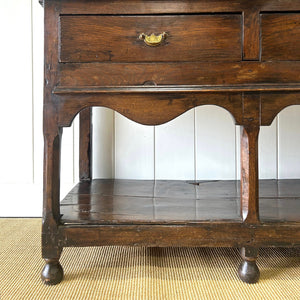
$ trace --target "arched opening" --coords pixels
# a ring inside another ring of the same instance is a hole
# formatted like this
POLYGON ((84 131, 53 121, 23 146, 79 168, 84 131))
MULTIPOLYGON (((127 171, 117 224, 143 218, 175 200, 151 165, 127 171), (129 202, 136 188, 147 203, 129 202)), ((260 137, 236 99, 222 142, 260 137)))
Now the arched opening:
MULTIPOLYGON (((208 105, 189 110, 173 120, 162 125, 154 126, 140 125, 107 108, 93 108, 93 175, 95 185, 89 189, 98 189, 101 179, 114 179, 105 190, 109 197, 113 197, 114 207, 110 201, 110 209, 119 215, 124 214, 126 222, 133 218, 144 217, 153 222, 165 219, 177 222, 218 219, 236 220, 240 218, 239 205, 239 183, 237 179, 237 166, 239 162, 238 151, 239 139, 234 121, 230 113, 222 107, 208 105), (121 195, 126 196, 124 200, 120 200, 121 195)), ((76 117, 71 128, 64 131, 69 135, 63 144, 69 147, 73 145, 73 158, 67 156, 67 160, 74 162, 78 156, 76 150, 79 145, 78 132, 79 132, 78 117, 76 117)), ((86 196, 76 197, 73 202, 76 207, 73 211, 79 212, 87 208, 86 196)), ((78 169, 73 162, 73 167, 65 168, 74 177, 78 169)), ((89 206, 95 211, 104 208, 103 204, 98 203, 96 207, 89 206)), ((62 203, 62 214, 66 212, 62 203)), ((99 195, 105 193, 99 190, 99 195)), ((66 217, 69 221, 72 216, 66 217)), ((99 214, 98 218, 104 217, 99 214)), ((100 202, 104 200, 100 197, 100 202)))
POLYGON ((260 159, 261 171, 263 167, 267 168, 269 164, 269 171, 262 174, 263 179, 260 183, 260 218, 264 221, 299 221, 300 197, 300 135, 299 131, 300 125, 300 106, 295 105, 287 107, 281 111, 273 121, 272 125, 267 128, 269 132, 265 132, 265 136, 260 138, 261 149, 264 157, 260 159))

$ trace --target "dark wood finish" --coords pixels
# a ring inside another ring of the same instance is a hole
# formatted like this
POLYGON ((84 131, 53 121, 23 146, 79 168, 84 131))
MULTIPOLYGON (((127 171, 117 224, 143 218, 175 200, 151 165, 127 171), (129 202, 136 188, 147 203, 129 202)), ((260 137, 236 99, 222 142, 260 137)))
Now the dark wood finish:
POLYGON ((87 108, 80 112, 80 133, 79 140, 79 177, 80 181, 87 180, 91 180, 92 176, 92 161, 91 159, 92 137, 91 118, 92 110, 91 108, 87 108))
POLYGON ((246 60, 259 60, 260 52, 260 21, 259 10, 254 6, 244 11, 244 34, 243 55, 243 59, 246 60))
POLYGON ((67 95, 68 94, 79 94, 83 95, 94 94, 108 94, 112 95, 117 94, 142 94, 161 94, 183 92, 186 94, 193 93, 197 94, 206 93, 232 93, 257 91, 272 92, 280 92, 284 91, 288 92, 293 91, 300 91, 300 87, 299 84, 254 84, 252 85, 203 85, 199 86, 187 85, 164 85, 146 86, 148 85, 140 86, 122 86, 100 87, 86 86, 78 87, 74 87, 60 86, 55 88, 53 92, 55 94, 67 95))
POLYGON ((63 269, 61 265, 58 260, 50 259, 45 259, 46 264, 45 265, 43 270, 41 274, 41 278, 44 284, 49 285, 55 285, 61 282, 63 278, 63 269))
POLYGON ((70 126, 75 115, 81 110, 82 106, 102 106, 114 109, 129 118, 142 124, 149 125, 156 125, 164 123, 173 119, 184 112, 199 105, 215 104, 228 110, 234 117, 238 125, 242 123, 241 114, 242 110, 241 95, 237 93, 221 93, 217 94, 209 93, 201 93, 201 95, 188 95, 184 92, 180 93, 176 92, 164 93, 149 93, 141 91, 140 93, 123 93, 116 90, 113 94, 103 94, 100 96, 93 93, 83 93, 73 101, 75 95, 71 93, 64 95, 61 104, 63 110, 58 114, 59 119, 58 123, 62 126, 70 126))
POLYGON ((183 181, 177 181, 105 180, 93 180, 92 184, 78 184, 66 197, 61 204, 61 222, 65 223, 94 224, 182 224, 194 223, 205 220, 230 220, 240 221, 239 210, 239 197, 236 191, 238 188, 238 182, 202 182, 196 185, 183 181))
POLYGON ((214 246, 241 247, 243 261, 239 269, 239 278, 249 283, 258 281, 259 273, 256 263, 257 249, 264 246, 300 246, 299 198, 300 200, 299 181, 258 181, 258 138, 260 126, 269 125, 280 111, 290 105, 300 104, 300 0, 246 0, 236 1, 216 0, 174 1, 130 0, 126 1, 62 0, 44 0, 45 16, 44 137, 44 200, 42 236, 42 256, 47 261, 41 277, 45 284, 56 284, 62 280, 64 273, 59 263, 62 247, 73 246, 121 245, 166 246, 214 246), (218 105, 232 114, 235 123, 242 126, 241 143, 241 182, 201 182, 197 185, 183 182, 91 180, 91 106, 101 106, 111 108, 140 123, 154 125, 169 121, 192 108, 206 104, 218 105), (60 150, 63 127, 70 126, 77 113, 80 113, 80 183, 68 195, 61 205, 59 201, 60 150), (157 47, 146 46, 138 37, 143 32, 147 34, 166 32, 168 37, 157 47))
MULTIPOLYGON (((186 181, 118 180, 105 180, 95 179, 91 182, 82 182, 74 187, 61 203, 61 220, 63 224, 101 225, 123 224, 178 224, 182 225, 187 224, 191 225, 207 221, 242 222, 240 210, 240 181, 206 181, 192 182, 186 181)), ((299 212, 300 206, 300 180, 261 180, 259 197, 260 221, 265 222, 300 222, 299 212)), ((255 197, 254 204, 258 203, 255 197)))
POLYGON ((300 105, 300 94, 298 93, 288 92, 286 93, 278 92, 276 93, 265 93, 261 95, 261 125, 271 125, 272 121, 273 121, 277 114, 285 108, 291 105, 300 105))
POLYGON ((72 247, 114 245, 162 247, 241 247, 250 244, 254 247, 300 247, 299 225, 292 223, 288 224, 276 223, 271 223, 252 225, 236 222, 232 223, 228 222, 203 222, 192 225, 142 225, 87 225, 77 224, 60 226, 58 231, 60 238, 60 245, 64 247, 72 247))
POLYGON ((151 16, 62 16, 60 20, 61 26, 61 41, 60 58, 61 62, 150 62, 181 61, 227 61, 241 61, 241 15, 230 15, 195 15, 151 16), (167 37, 159 47, 148 47, 143 40, 139 40, 139 35, 143 33, 149 35, 153 33, 158 34, 167 32, 167 37))
POLYGON ((260 276, 260 272, 256 264, 256 262, 258 255, 258 249, 251 247, 243 247, 241 250, 241 255, 243 259, 243 261, 240 266, 238 270, 238 274, 241 280, 247 283, 254 283, 258 282, 260 276))
POLYGON ((254 93, 253 94, 245 93, 243 96, 243 124, 241 136, 241 214, 244 222, 251 223, 257 223, 259 222, 258 181, 258 140, 260 125, 260 110, 261 106, 260 99, 260 94, 254 93))
POLYGON ((157 14, 200 13, 210 13, 239 12, 248 10, 254 7, 259 11, 272 11, 276 12, 281 11, 300 11, 300 0, 273 0, 269 1, 263 0, 254 0, 226 1, 222 0, 206 1, 187 1, 174 0, 160 1, 124 0, 109 1, 109 0, 100 1, 88 0, 64 0, 61 5, 61 12, 64 14, 122 14, 157 14))
POLYGON ((180 63, 162 63, 152 64, 148 63, 122 64, 114 63, 64 64, 60 64, 60 86, 71 87, 79 87, 91 86, 95 87, 112 86, 145 86, 149 81, 159 85, 209 85, 218 86, 226 88, 227 85, 244 85, 249 88, 253 85, 259 84, 266 85, 271 84, 275 85, 290 84, 296 84, 299 90, 300 76, 300 62, 279 61, 277 62, 234 62, 222 62, 218 63, 214 62, 180 63))
MULTIPOLYGON (((300 61, 300 13, 285 13, 283 14, 263 14, 261 19, 262 41, 262 60, 279 60, 300 61)), ((299 73, 298 76, 299 79, 299 73)))
POLYGON ((57 98, 52 94, 53 86, 57 85, 57 67, 58 55, 56 50, 58 47, 58 40, 56 34, 58 31, 58 25, 57 21, 59 14, 56 8, 58 1, 46 1, 44 14, 45 18, 45 34, 44 83, 44 95, 43 118, 44 147, 43 198, 43 214, 42 237, 42 258, 49 260, 54 260, 58 261, 60 257, 62 249, 59 245, 59 241, 57 233, 58 227, 60 220, 60 207, 59 203, 60 191, 60 161, 62 129, 58 124, 58 118, 56 104, 57 98))

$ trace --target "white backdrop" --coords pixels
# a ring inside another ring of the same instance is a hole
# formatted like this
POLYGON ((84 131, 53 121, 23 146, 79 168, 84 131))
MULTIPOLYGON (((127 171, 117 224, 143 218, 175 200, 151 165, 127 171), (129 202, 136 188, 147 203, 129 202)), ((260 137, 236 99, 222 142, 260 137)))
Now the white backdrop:
MULTIPOLYGON (((231 115, 223 109, 211 106, 204 106, 189 111, 169 123, 154 127, 137 124, 108 109, 96 107, 93 112, 94 128, 94 149, 93 153, 94 177, 101 178, 158 179, 239 179, 239 146, 240 128, 234 125, 231 115)), ((43 150, 42 117, 43 53, 43 10, 36 0, 0 0, 1 56, 1 90, 2 102, 0 123, 1 131, 0 166, 1 166, 0 179, 1 196, 0 201, 0 216, 41 216, 42 206, 42 162, 43 150)), ((281 112, 270 127, 262 127, 260 135, 260 178, 300 178, 300 106, 292 106, 281 112)), ((78 118, 72 127, 64 129, 62 159, 62 183, 61 196, 63 197, 78 179, 78 118)))

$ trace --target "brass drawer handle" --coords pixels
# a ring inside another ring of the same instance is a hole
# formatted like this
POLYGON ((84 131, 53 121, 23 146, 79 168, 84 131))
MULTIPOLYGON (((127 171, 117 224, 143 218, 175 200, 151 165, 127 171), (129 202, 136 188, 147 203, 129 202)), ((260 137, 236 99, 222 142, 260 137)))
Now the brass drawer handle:
POLYGON ((164 32, 156 36, 153 32, 151 35, 146 35, 145 33, 141 33, 139 36, 140 41, 141 40, 144 40, 145 44, 149 46, 156 47, 154 46, 159 46, 166 38, 168 33, 164 32))

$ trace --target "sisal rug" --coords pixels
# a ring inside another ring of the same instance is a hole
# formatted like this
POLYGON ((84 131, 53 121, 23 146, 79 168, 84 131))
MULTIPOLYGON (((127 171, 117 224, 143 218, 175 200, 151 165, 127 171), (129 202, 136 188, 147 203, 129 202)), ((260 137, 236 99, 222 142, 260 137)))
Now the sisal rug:
POLYGON ((26 299, 73 299, 170 299, 265 299, 300 299, 300 250, 279 248, 273 249, 261 249, 258 263, 261 273, 261 278, 258 284, 248 285, 240 281, 236 275, 236 271, 241 259, 237 249, 218 248, 169 248, 117 247, 65 248, 60 260, 65 272, 64 282, 56 286, 44 286, 40 279, 40 273, 44 263, 41 258, 40 239, 41 219, 0 219, 0 290, 1 300, 26 299))

